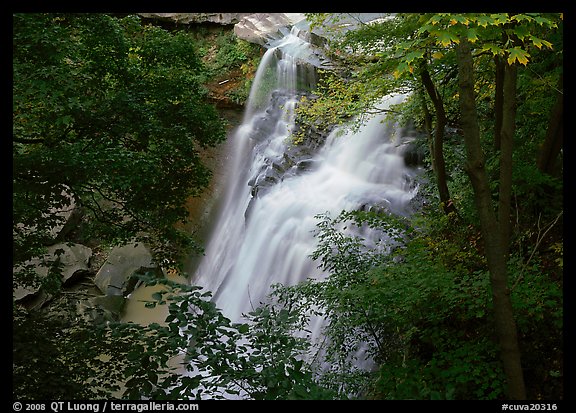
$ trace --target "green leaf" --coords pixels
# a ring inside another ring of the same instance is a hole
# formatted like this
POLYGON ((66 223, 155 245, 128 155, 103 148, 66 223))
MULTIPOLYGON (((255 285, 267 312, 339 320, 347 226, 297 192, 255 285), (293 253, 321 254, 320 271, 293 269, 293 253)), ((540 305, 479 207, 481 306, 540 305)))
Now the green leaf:
POLYGON ((534 18, 528 15, 524 14, 516 14, 511 17, 511 20, 518 21, 516 22, 520 22, 524 21, 529 22, 534 20, 534 18))
POLYGON ((491 16, 493 20, 492 24, 497 25, 503 25, 509 21, 508 15, 505 13, 500 13, 496 14, 491 14, 491 16))
POLYGON ((429 19, 429 21, 432 25, 436 25, 437 24, 442 20, 443 16, 444 15, 438 14, 437 14, 433 16, 429 19))
POLYGON ((163 292, 154 292, 151 297, 153 297, 151 298, 158 301, 162 301, 163 297, 163 292))
POLYGON ((416 50, 418 51, 413 51, 409 53, 404 57, 404 61, 408 63, 410 63, 416 59, 422 58, 424 54, 424 51, 420 50, 416 50))
POLYGON ((485 43, 482 47, 481 51, 489 51, 491 52, 493 56, 499 55, 503 55, 504 51, 501 47, 496 44, 492 43, 485 43))
POLYGON ((418 28, 416 32, 419 34, 423 34, 432 30, 433 30, 433 25, 429 24, 425 24, 418 28))
POLYGON ((248 333, 249 329, 249 325, 247 324, 241 324, 237 326, 237 329, 239 333, 244 334, 248 333))
POLYGON ((471 43, 475 43, 478 39, 478 36, 477 31, 475 28, 471 28, 467 30, 467 38, 471 43))
POLYGON ((393 73, 393 74, 396 79, 398 78, 407 71, 409 70, 409 66, 406 62, 402 61, 403 62, 400 62, 393 73))
POLYGON ((73 117, 69 115, 66 115, 59 119, 59 123, 60 123, 66 126, 71 125, 69 124, 73 123, 73 117))
POLYGON ((530 55, 524 50, 518 47, 515 47, 507 50, 509 54, 508 58, 507 59, 508 64, 511 65, 515 63, 516 61, 521 64, 525 65, 528 63, 530 55))
POLYGON ((482 27, 488 27, 486 26, 491 25, 494 23, 494 19, 491 16, 487 15, 481 15, 476 17, 477 24, 482 27))
POLYGON ((469 23, 469 19, 466 17, 461 15, 455 14, 457 15, 452 15, 449 24, 450 22, 450 25, 462 24, 467 26, 469 23))
POLYGON ((437 30, 430 33, 433 35, 437 38, 439 43, 444 47, 448 46, 452 43, 459 43, 459 40, 457 36, 453 33, 449 31, 443 30, 437 30))
POLYGON ((518 39, 523 40, 528 36, 529 36, 529 30, 527 26, 523 25, 519 26, 517 26, 512 29, 512 33, 518 37, 518 39))
POLYGON ((531 35, 530 38, 531 42, 539 49, 541 49, 543 45, 550 49, 552 49, 552 43, 549 42, 545 40, 537 38, 537 37, 531 35))
POLYGON ((547 26, 553 28, 557 27, 557 26, 556 22, 555 22, 550 19, 543 17, 539 16, 535 16, 534 19, 535 22, 541 26, 547 26))

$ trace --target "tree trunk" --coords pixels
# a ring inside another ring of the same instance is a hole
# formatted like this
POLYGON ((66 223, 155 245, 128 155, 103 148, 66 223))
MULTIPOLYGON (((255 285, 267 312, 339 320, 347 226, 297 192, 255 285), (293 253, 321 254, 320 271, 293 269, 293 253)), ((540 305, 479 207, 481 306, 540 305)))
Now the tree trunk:
POLYGON ((422 82, 434 106, 436 115, 436 124, 434 138, 432 157, 439 195, 444 212, 447 214, 457 211, 451 199, 447 183, 447 177, 443 152, 443 144, 445 129, 447 122, 444 106, 441 98, 430 76, 425 63, 422 63, 420 70, 420 74, 422 82))
POLYGON ((500 172, 499 192, 498 215, 498 220, 502 237, 501 242, 502 252, 507 262, 509 250, 511 230, 511 221, 510 217, 512 188, 512 163, 513 145, 515 129, 516 109, 517 65, 509 65, 505 63, 503 84, 502 103, 502 124, 500 132, 500 156, 499 160, 500 172))
POLYGON ((497 150, 500 150, 502 122, 503 108, 503 98, 504 76, 504 60, 497 55, 494 56, 495 68, 495 84, 494 107, 495 117, 494 140, 494 148, 497 150))
POLYGON ((563 74, 560 74, 556 103, 552 109, 545 139, 540 149, 537 165, 541 172, 554 176, 556 159, 563 145, 563 93, 561 92, 563 88, 563 74))
POLYGON ((425 98, 423 89, 418 87, 418 95, 420 99, 422 109, 424 117, 424 128, 427 136, 429 151, 431 155, 431 166, 434 173, 436 172, 436 167, 434 157, 433 155, 434 151, 434 147, 432 131, 432 116, 430 112, 425 98))
POLYGON ((456 49, 458 66, 461 119, 464 139, 467 155, 467 162, 466 169, 473 187, 477 211, 479 216, 486 257, 490 274, 496 333, 499 341, 501 359, 507 380, 507 394, 512 399, 525 399, 526 395, 522 369, 520 352, 508 285, 508 280, 506 255, 502 249, 502 242, 505 237, 494 211, 488 177, 485 168, 483 151, 481 145, 474 90, 473 63, 470 46, 466 38, 462 37, 456 49))

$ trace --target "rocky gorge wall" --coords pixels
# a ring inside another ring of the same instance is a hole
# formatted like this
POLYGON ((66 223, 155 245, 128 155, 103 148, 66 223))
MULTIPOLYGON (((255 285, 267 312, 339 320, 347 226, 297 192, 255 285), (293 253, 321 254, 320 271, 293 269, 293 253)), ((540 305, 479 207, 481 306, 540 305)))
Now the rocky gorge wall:
POLYGON ((284 28, 289 27, 305 19, 304 13, 137 13, 143 18, 151 21, 168 23, 177 26, 200 24, 234 25, 234 32, 238 38, 251 42, 264 45, 271 40, 280 37, 281 33, 284 28))

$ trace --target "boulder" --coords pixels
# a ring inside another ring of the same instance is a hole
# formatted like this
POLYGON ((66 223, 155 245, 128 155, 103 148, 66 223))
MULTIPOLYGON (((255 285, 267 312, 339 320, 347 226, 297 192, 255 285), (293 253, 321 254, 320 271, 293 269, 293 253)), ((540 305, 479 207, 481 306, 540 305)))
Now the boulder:
POLYGON ((84 319, 100 322, 113 320, 118 321, 122 316, 127 299, 137 286, 137 280, 134 275, 152 271, 158 275, 163 271, 154 262, 151 254, 144 244, 135 242, 126 245, 114 247, 94 277, 94 283, 100 293, 77 303, 78 312, 84 319))
POLYGON ((87 321, 94 322, 97 324, 108 321, 118 321, 123 313, 126 303, 126 298, 120 295, 98 295, 78 302, 77 307, 77 313, 87 321))
MULTIPOLYGON (((71 282, 78 274, 89 272, 89 263, 92 256, 92 250, 84 245, 68 243, 58 243, 47 248, 48 251, 42 256, 34 258, 14 268, 14 272, 22 271, 26 268, 30 268, 39 278, 47 277, 51 263, 58 262, 62 264, 62 285, 71 282)), ((21 300, 26 297, 38 294, 40 286, 33 287, 29 286, 23 287, 19 285, 13 288, 13 296, 16 301, 21 300)))
POLYGON ((113 248, 106 260, 96 275, 94 281, 95 284, 104 295, 118 295, 125 296, 129 294, 136 284, 131 278, 136 273, 142 273, 146 271, 158 271, 158 267, 153 261, 152 256, 146 247, 141 243, 133 243, 113 248))
POLYGON ((426 150, 421 146, 416 145, 412 143, 409 143, 404 146, 403 155, 404 161, 406 166, 414 168, 420 167, 424 166, 424 163, 426 155, 426 150))

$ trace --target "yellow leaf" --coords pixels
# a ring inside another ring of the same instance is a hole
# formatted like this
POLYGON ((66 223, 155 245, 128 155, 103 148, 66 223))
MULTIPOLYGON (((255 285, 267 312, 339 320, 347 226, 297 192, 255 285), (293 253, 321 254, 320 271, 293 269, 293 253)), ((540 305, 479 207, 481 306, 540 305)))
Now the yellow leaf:
POLYGON ((542 40, 542 44, 543 44, 548 47, 548 48, 553 49, 552 43, 549 42, 545 40, 542 40))
POLYGON ((550 49, 553 49, 552 45, 553 44, 545 40, 537 38, 536 37, 531 35, 530 38, 530 39, 535 47, 536 46, 539 49, 541 49, 543 45, 550 49))
POLYGON ((437 38, 438 43, 445 47, 449 46, 452 42, 457 44, 460 42, 459 41, 458 37, 454 34, 448 31, 444 30, 437 30, 439 31, 434 31, 430 33, 437 38))
POLYGON ((440 59, 444 56, 442 52, 438 51, 434 53, 433 52, 432 57, 435 59, 440 59))
POLYGON ((508 50, 509 54, 509 55, 507 59, 508 64, 511 65, 516 61, 521 64, 525 65, 529 62, 528 57, 530 57, 530 55, 524 50, 517 47, 515 47, 508 50))

